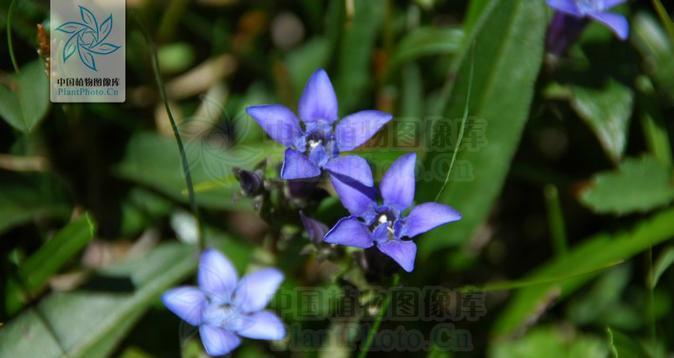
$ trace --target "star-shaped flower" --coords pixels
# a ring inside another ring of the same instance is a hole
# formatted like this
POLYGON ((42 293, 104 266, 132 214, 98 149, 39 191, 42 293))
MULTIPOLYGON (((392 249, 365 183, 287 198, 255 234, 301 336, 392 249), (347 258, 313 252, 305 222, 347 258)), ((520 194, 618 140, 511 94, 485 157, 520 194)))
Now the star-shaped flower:
MULTIPOLYGON (((365 110, 347 116, 338 122, 338 102, 328 75, 323 69, 319 69, 308 80, 298 106, 299 118, 287 107, 280 105, 259 105, 247 107, 246 111, 265 131, 272 139, 286 147, 284 163, 281 172, 281 177, 286 180, 314 178, 320 175, 323 168, 332 172, 331 164, 342 152, 351 151, 366 142, 381 128, 393 118, 390 114, 375 110, 365 110)), ((363 159, 356 156, 350 156, 350 161, 356 166, 362 165, 363 159)))
POLYGON ((624 16, 617 14, 608 12, 609 9, 620 4, 627 0, 547 0, 548 5, 556 10, 575 17, 580 18, 588 17, 603 24, 608 27, 622 40, 627 39, 629 30, 629 24, 627 20, 624 16))
POLYGON ((394 162, 382 178, 379 189, 383 202, 376 201, 376 189, 374 188, 371 170, 369 166, 359 168, 353 172, 359 181, 340 175, 331 175, 331 181, 343 204, 352 215, 342 219, 325 235, 324 242, 362 248, 368 248, 375 246, 383 253, 398 263, 406 272, 413 271, 417 245, 410 239, 439 226, 462 219, 460 213, 449 206, 432 202, 424 203, 413 207, 415 188, 415 174, 416 154, 412 153, 402 156, 394 162), (406 216, 405 213, 408 208, 412 208, 406 216))
POLYGON ((191 325, 199 327, 199 333, 207 354, 214 356, 226 355, 240 344, 240 336, 253 339, 274 340, 282 339, 287 334, 282 321, 273 313, 264 309, 283 280, 283 275, 279 270, 272 268, 263 269, 249 274, 239 281, 236 271, 229 260, 219 252, 213 249, 208 249, 202 253, 199 261, 198 282, 199 287, 184 286, 171 289, 163 294, 162 301, 168 309, 191 325))

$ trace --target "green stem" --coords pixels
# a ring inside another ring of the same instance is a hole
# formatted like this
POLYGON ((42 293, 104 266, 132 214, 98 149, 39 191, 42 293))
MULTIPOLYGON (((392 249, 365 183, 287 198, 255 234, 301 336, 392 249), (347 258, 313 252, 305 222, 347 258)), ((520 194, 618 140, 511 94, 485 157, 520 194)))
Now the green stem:
POLYGON ((650 344, 655 345, 657 335, 655 323, 654 302, 654 279, 653 256, 653 248, 654 247, 650 246, 647 252, 647 275, 646 279, 647 293, 647 298, 648 302, 647 307, 647 320, 648 320, 650 344))
POLYGON ((6 28, 7 40, 8 50, 12 64, 16 73, 20 73, 20 71, 15 55, 13 47, 12 38, 12 27, 11 22, 13 15, 13 11, 16 0, 12 0, 9 7, 7 17, 6 28))
POLYGON ((146 40, 150 52, 154 76, 161 98, 170 121, 171 127, 179 150, 185 182, 188 193, 188 198, 191 210, 197 221, 198 229, 198 237, 199 247, 202 251, 206 248, 203 225, 199 213, 195 197, 194 188, 188 161, 183 142, 176 122, 169 104, 164 84, 160 74, 159 65, 156 48, 150 37, 148 32, 144 27, 137 14, 134 13, 136 19, 146 40))
POLYGON ((668 14, 665 8, 660 0, 652 0, 653 5, 660 20, 662 24, 665 28, 669 36, 672 45, 674 45, 674 24, 668 14))
POLYGON ((373 324, 369 332, 365 342, 361 348, 357 358, 365 358, 373 342, 375 336, 378 331, 384 316, 388 310, 392 296, 392 290, 398 286, 400 278, 398 274, 394 274, 392 282, 390 289, 385 298, 373 324))
POLYGON ((564 255, 567 251, 567 240, 564 219, 559 199, 559 195, 557 187, 551 184, 545 187, 544 192, 546 203, 549 227, 555 251, 558 256, 564 255))

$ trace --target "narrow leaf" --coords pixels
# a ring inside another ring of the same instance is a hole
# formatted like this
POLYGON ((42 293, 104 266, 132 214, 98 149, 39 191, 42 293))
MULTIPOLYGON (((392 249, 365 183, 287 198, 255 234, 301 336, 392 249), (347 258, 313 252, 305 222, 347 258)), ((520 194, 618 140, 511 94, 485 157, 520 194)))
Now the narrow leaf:
POLYGON ((632 337, 608 327, 606 327, 608 342, 611 352, 613 358, 635 358, 648 357, 649 355, 644 349, 639 342, 635 341, 632 337))
POLYGON ((464 215, 461 221, 434 230, 418 241, 421 254, 425 256, 436 250, 463 242, 473 235, 478 225, 484 221, 503 183, 529 113, 529 107, 533 97, 534 84, 539 71, 543 54, 543 39, 546 24, 544 2, 515 0, 511 1, 492 1, 484 16, 472 37, 467 39, 467 51, 462 58, 456 80, 442 119, 433 122, 433 134, 426 145, 432 149, 424 160, 425 175, 419 179, 417 200, 421 202, 433 200, 446 177, 448 165, 452 157, 454 135, 447 135, 441 128, 459 128, 464 113, 471 70, 474 67, 474 82, 472 88, 464 141, 456 160, 456 166, 449 179, 449 185, 439 198, 441 202, 454 206, 464 215), (446 143, 436 146, 434 141, 446 143))
MULTIPOLYGON (((577 270, 585 270, 610 264, 617 261, 629 259, 635 255, 674 236, 674 209, 669 209, 658 214, 649 219, 642 222, 630 231, 617 234, 603 234, 587 239, 577 246, 572 248, 566 255, 559 257, 535 270, 527 276, 526 280, 543 280, 565 274, 570 266, 577 270)), ((496 336, 510 336, 529 323, 532 318, 540 314, 539 307, 547 301, 552 293, 563 299, 578 289, 596 275, 584 275, 568 281, 530 286, 516 292, 510 302, 494 325, 493 332, 496 336)))
POLYGON ((348 25, 341 41, 340 54, 338 64, 337 79, 335 85, 336 92, 340 102, 340 109, 342 114, 348 114, 355 110, 358 104, 365 96, 373 81, 372 65, 371 60, 377 34, 383 21, 386 10, 386 2, 382 0, 355 0, 354 13, 353 18, 348 25))
POLYGON ((654 289, 657 285, 661 277, 664 273, 674 262, 674 247, 669 247, 659 256, 654 265, 653 270, 652 277, 652 281, 649 283, 651 288, 654 289))
POLYGON ((0 332, 0 357, 62 357, 59 345, 48 332, 52 330, 69 357, 107 357, 124 335, 141 316, 147 307, 166 289, 187 277, 196 267, 196 252, 194 247, 175 244, 164 244, 141 258, 116 265, 100 273, 108 283, 115 282, 119 287, 115 291, 80 291, 55 293, 42 300, 37 307, 44 318, 48 320, 50 328, 46 327, 32 308, 6 324, 0 332))
POLYGON ((34 254, 27 259, 19 268, 19 282, 10 279, 6 293, 6 306, 8 313, 13 314, 26 303, 29 297, 25 297, 25 294, 33 296, 39 293, 45 286, 50 277, 59 271, 61 267, 69 261, 82 250, 93 237, 95 226, 87 213, 68 225, 57 233, 34 254))

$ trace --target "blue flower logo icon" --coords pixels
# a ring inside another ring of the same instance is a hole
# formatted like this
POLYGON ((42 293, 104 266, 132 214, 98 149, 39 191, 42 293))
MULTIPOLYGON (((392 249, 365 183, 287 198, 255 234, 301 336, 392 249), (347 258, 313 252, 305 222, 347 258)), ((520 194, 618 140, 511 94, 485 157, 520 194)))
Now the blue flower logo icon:
POLYGON ((79 6, 81 18, 82 22, 72 21, 67 22, 59 26, 56 30, 70 35, 63 49, 62 57, 64 63, 77 52, 82 63, 93 71, 97 71, 95 55, 108 55, 113 53, 118 50, 121 46, 106 41, 113 28, 113 20, 112 15, 108 16, 106 20, 99 24, 94 14, 88 9, 82 6, 79 6))

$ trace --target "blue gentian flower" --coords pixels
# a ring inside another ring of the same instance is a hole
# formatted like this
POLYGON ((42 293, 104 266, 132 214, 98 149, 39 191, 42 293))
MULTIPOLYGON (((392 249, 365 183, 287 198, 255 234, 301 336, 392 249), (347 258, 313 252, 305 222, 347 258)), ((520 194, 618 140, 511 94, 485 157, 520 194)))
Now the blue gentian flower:
POLYGON ((460 213, 449 206, 432 202, 424 203, 413 207, 415 188, 415 176, 416 154, 412 153, 402 156, 394 162, 382 178, 379 189, 383 202, 376 201, 376 195, 370 167, 352 168, 352 177, 332 175, 330 179, 345 208, 350 212, 351 216, 342 219, 326 234, 324 241, 334 244, 338 244, 360 248, 368 248, 375 246, 384 254, 390 257, 409 273, 413 270, 416 253, 416 244, 410 239, 439 226, 462 219, 460 213), (405 213, 408 208, 412 208, 406 216, 405 213))
POLYGON ((284 338, 286 334, 285 327, 277 315, 264 309, 283 280, 283 274, 277 269, 269 268, 256 271, 238 280, 237 273, 229 260, 221 253, 213 249, 208 249, 201 254, 198 273, 198 287, 184 286, 171 289, 163 294, 162 301, 169 310, 191 325, 198 326, 201 339, 207 353, 213 356, 225 355, 237 347, 241 342, 239 337, 268 340, 278 340, 284 338))
MULTIPOLYGON (((347 116, 338 122, 338 102, 328 75, 323 69, 319 69, 309 79, 298 104, 299 120, 291 110, 281 105, 259 105, 247 107, 246 111, 265 131, 272 139, 286 147, 284 163, 281 172, 281 177, 286 180, 314 178, 322 174, 322 168, 332 172, 331 164, 340 153, 353 150, 366 142, 381 128, 393 118, 389 113, 373 110, 361 111, 347 116)), ((365 159, 350 155, 348 160, 356 166, 361 166, 365 159)))
POLYGON ((590 18, 601 23, 609 28, 622 40, 627 39, 629 30, 629 24, 627 20, 624 16, 617 14, 608 12, 609 9, 620 4, 627 0, 547 0, 547 4, 556 10, 578 18, 590 18))

